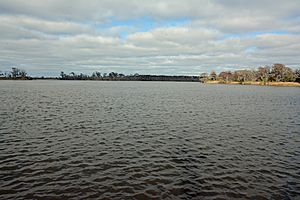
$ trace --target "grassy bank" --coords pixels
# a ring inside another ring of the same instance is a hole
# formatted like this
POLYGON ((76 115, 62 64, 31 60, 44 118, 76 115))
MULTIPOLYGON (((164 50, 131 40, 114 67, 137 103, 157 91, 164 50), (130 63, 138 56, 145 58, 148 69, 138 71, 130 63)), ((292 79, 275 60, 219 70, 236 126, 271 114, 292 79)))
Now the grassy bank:
POLYGON ((296 82, 263 82, 255 81, 239 82, 231 81, 227 82, 221 81, 207 81, 206 84, 225 84, 242 85, 250 85, 273 86, 277 86, 294 87, 300 87, 300 83, 296 82))

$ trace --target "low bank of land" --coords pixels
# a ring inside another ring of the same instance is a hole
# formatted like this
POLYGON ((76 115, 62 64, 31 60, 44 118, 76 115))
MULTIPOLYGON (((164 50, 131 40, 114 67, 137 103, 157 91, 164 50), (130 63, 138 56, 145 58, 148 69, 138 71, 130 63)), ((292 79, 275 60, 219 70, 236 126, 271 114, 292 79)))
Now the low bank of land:
POLYGON ((296 82, 267 82, 251 81, 242 82, 232 81, 225 82, 223 81, 208 81, 204 83, 207 84, 225 84, 242 85, 253 85, 270 86, 283 86, 300 87, 300 83, 296 82))

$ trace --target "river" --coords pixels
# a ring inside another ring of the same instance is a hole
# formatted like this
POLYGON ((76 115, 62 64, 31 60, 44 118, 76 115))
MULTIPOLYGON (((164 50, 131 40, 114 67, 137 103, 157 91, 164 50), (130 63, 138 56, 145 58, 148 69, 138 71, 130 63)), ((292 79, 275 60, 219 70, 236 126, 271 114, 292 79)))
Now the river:
POLYGON ((0 81, 0 199, 300 199, 300 89, 295 87, 246 86, 242 85, 206 85, 198 83, 158 82, 115 82, 93 81, 0 81))

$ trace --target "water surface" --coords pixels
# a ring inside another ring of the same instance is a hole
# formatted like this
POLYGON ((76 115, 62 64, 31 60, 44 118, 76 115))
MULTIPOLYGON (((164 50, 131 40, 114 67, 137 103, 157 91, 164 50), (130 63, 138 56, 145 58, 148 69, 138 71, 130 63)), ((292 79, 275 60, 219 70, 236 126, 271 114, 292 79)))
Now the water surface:
POLYGON ((146 82, 57 81, 56 81, 0 81, 0 199, 222 199, 300 199, 300 88, 228 85, 205 85, 198 83, 146 82))

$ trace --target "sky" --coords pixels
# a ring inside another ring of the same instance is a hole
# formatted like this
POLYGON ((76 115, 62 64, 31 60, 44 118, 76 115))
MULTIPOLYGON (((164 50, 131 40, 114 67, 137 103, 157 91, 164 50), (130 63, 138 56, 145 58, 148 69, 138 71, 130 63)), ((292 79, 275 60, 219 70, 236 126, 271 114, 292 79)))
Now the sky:
POLYGON ((282 63, 295 69, 300 67, 300 0, 171 0, 25 0, 0 0, 0 71, 9 71, 13 66, 26 70, 30 75, 59 76, 60 72, 90 73, 94 71, 107 72, 115 71, 119 73, 130 74, 198 75, 203 72, 244 69, 253 69, 263 65, 270 65, 274 63, 282 63))

